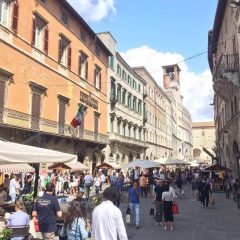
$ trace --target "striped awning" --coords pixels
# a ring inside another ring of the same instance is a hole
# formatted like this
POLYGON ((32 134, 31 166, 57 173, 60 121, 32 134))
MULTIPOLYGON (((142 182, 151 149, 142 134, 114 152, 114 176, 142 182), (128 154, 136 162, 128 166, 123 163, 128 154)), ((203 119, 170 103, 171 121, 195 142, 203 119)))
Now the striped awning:
POLYGON ((10 174, 13 173, 17 174, 22 173, 26 173, 35 172, 35 169, 28 164, 19 164, 15 163, 17 164, 0 164, 0 172, 2 173, 6 173, 10 174))

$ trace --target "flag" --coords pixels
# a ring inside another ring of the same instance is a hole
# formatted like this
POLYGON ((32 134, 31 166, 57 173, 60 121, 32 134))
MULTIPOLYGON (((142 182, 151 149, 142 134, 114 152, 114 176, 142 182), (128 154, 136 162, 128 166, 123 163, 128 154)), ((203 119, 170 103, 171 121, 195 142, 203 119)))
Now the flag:
POLYGON ((88 108, 82 104, 81 104, 75 117, 72 119, 71 124, 74 128, 79 127, 77 126, 81 125, 82 120, 86 109, 88 108))

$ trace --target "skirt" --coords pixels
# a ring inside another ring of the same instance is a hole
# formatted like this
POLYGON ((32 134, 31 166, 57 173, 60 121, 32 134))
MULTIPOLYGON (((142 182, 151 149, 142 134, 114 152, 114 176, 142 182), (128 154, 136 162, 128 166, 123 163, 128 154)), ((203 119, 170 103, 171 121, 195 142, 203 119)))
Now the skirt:
POLYGON ((163 210, 164 208, 164 218, 165 222, 173 222, 173 218, 172 205, 173 205, 172 201, 164 201, 163 210))

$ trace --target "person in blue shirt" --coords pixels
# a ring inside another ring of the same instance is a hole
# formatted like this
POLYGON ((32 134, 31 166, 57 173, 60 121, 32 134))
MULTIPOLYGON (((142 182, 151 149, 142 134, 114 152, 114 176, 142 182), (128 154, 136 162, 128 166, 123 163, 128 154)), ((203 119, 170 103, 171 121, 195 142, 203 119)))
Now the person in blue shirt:
POLYGON ((129 205, 131 214, 131 222, 134 226, 135 223, 137 229, 139 229, 140 217, 139 218, 140 206, 140 198, 141 190, 138 184, 138 181, 134 181, 133 186, 133 187, 129 189, 128 196, 129 205))
POLYGON ((84 240, 88 238, 90 234, 89 230, 87 230, 87 224, 86 217, 87 213, 86 208, 84 201, 72 201, 69 208, 67 217, 66 218, 63 228, 61 232, 61 236, 67 236, 69 240, 84 240))
MULTIPOLYGON (((8 224, 7 222, 8 227, 15 227, 13 228, 28 226, 29 224, 29 218, 28 214, 23 211, 24 207, 24 204, 22 202, 18 201, 17 201, 15 205, 15 210, 17 211, 13 213, 8 220, 8 224)), ((11 240, 21 240, 25 238, 23 237, 13 237, 15 238, 11 238, 11 240)))
POLYGON ((55 232, 57 229, 56 220, 57 222, 57 216, 61 218, 62 214, 58 200, 56 196, 53 196, 54 187, 54 183, 48 183, 46 187, 46 193, 41 197, 37 200, 33 210, 32 216, 35 218, 37 217, 38 218, 39 228, 43 236, 43 239, 52 240, 56 239, 55 238, 55 232))

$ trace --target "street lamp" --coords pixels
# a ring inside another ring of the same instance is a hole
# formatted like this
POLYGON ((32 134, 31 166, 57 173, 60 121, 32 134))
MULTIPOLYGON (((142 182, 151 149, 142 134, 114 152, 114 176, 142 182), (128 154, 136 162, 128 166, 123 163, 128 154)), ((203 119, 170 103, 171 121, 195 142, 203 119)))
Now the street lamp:
POLYGON ((232 8, 236 8, 240 6, 240 1, 238 0, 231 0, 229 4, 230 7, 232 8))

